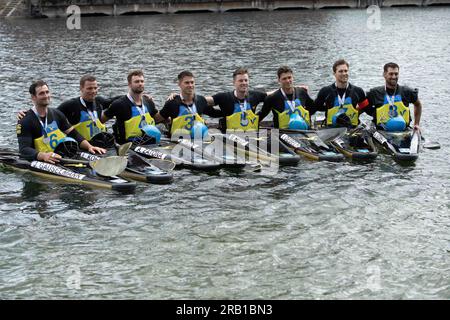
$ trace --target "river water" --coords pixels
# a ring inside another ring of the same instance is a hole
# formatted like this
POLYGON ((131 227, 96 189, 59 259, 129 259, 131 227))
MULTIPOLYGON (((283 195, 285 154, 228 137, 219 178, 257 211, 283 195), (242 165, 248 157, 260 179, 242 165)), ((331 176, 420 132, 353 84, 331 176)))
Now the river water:
POLYGON ((95 73, 101 86, 100 95, 107 96, 126 93, 126 73, 133 68, 144 68, 147 88, 160 107, 168 93, 176 89, 175 77, 183 69, 191 69, 197 76, 197 92, 207 95, 231 89, 233 68, 245 64, 250 70, 252 88, 276 89, 276 69, 284 63, 294 68, 297 82, 307 84, 313 97, 322 86, 333 82, 331 66, 341 56, 350 62, 351 82, 366 89, 383 84, 382 65, 392 60, 400 64, 400 83, 419 88, 423 106, 422 125, 424 138, 441 142, 441 150, 424 150, 414 167, 402 167, 383 155, 371 164, 301 162, 297 167, 282 168, 277 175, 234 173, 226 170, 210 173, 176 171, 174 184, 162 186, 140 184, 134 194, 123 195, 110 191, 88 189, 82 186, 60 184, 4 170, 0 171, 0 299, 95 299, 450 299, 450 191, 449 138, 450 7, 381 9, 381 29, 368 28, 370 16, 365 10, 304 10, 294 11, 81 18, 81 30, 67 30, 65 19, 45 20, 10 19, 0 21, 0 99, 1 147, 16 147, 15 112, 31 106, 27 87, 34 78, 47 79, 53 94, 53 106, 78 94, 78 79, 85 73, 95 73))

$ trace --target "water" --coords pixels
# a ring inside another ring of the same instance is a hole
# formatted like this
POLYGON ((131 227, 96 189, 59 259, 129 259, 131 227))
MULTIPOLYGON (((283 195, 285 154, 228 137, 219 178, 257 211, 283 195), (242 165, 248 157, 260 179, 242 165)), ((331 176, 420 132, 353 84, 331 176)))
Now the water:
POLYGON ((441 142, 441 150, 425 150, 414 167, 401 167, 383 155, 371 164, 301 162, 297 168, 283 168, 277 176, 238 174, 223 170, 216 173, 176 171, 173 185, 161 186, 140 184, 134 195, 121 195, 114 192, 60 184, 4 170, 0 171, 1 186, 0 215, 0 299, 82 298, 201 299, 450 299, 449 141, 448 120, 450 93, 448 78, 450 70, 450 8, 400 8, 381 10, 382 30, 368 30, 366 10, 330 10, 87 18, 82 18, 82 30, 68 31, 63 20, 2 20, 0 27, 0 122, 2 126, 0 146, 17 147, 14 124, 16 111, 31 106, 27 89, 32 79, 47 78, 53 94, 53 105, 78 94, 78 80, 83 73, 95 73, 101 86, 101 95, 108 96, 126 92, 126 72, 132 68, 144 68, 146 76, 146 87, 161 108, 167 94, 176 89, 175 77, 183 69, 191 69, 197 76, 197 92, 208 95, 231 88, 234 67, 245 65, 250 68, 252 87, 276 88, 276 69, 284 63, 293 67, 297 82, 308 84, 313 97, 322 86, 332 83, 331 65, 337 59, 344 56, 350 63, 351 81, 365 89, 383 84, 382 65, 392 60, 400 64, 400 83, 419 88, 424 109, 421 121, 424 137, 441 142))

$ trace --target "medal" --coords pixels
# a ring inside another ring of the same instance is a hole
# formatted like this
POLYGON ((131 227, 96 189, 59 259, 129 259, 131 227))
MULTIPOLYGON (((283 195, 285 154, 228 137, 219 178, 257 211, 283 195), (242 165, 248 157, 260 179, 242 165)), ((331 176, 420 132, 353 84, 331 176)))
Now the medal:
POLYGON ((241 112, 241 120, 240 122, 241 126, 245 127, 246 126, 248 125, 249 121, 248 121, 246 112, 242 111, 244 112, 241 112))
POLYGON ((43 142, 46 144, 49 144, 50 142, 50 138, 47 136, 43 138, 43 142))

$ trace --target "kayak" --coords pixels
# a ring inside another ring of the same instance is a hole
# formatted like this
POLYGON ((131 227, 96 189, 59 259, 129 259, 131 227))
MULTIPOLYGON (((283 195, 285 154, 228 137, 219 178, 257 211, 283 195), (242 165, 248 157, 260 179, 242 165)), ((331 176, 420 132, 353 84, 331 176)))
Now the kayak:
POLYGON ((57 164, 57 165, 39 161, 28 161, 20 158, 18 154, 11 152, 8 156, 7 152, 3 152, 0 156, 0 164, 5 167, 10 168, 16 171, 25 172, 29 172, 37 176, 58 181, 69 183, 79 183, 95 187, 109 189, 124 192, 130 192, 135 190, 136 186, 136 182, 131 182, 126 179, 121 178, 117 176, 109 177, 97 175, 94 170, 83 164, 66 164, 65 166, 57 164))
POLYGON ((300 130, 280 129, 280 141, 296 152, 299 155, 303 156, 309 160, 339 162, 343 160, 344 156, 340 153, 332 146, 325 143, 345 134, 345 128, 337 128, 340 130, 333 129, 324 129, 319 131, 311 130, 300 130))
POLYGON ((282 166, 295 166, 300 162, 300 157, 276 137, 264 135, 260 135, 260 132, 253 132, 245 134, 240 134, 236 133, 230 134, 215 134, 213 137, 222 139, 223 142, 237 154, 241 153, 246 158, 252 159, 268 166, 272 163, 282 166), (272 146, 273 141, 278 144, 278 149, 275 154, 273 153, 272 146))
POLYGON ((329 141, 329 144, 333 146, 336 150, 343 154, 348 159, 356 161, 372 161, 376 159, 378 155, 378 150, 370 134, 365 130, 361 128, 357 128, 352 130, 348 131, 343 135, 329 141))
MULTIPOLYGON (((164 170, 163 170, 150 162, 144 159, 139 155, 132 151, 128 151, 128 161, 127 166, 123 172, 119 176, 123 178, 143 182, 155 184, 167 184, 173 182, 173 174, 164 170)), ((77 155, 82 159, 91 160, 89 161, 100 159, 100 157, 86 152, 81 152, 77 155)), ((109 149, 105 156, 112 155, 117 153, 116 149, 112 148, 113 149, 109 149)))
POLYGON ((157 144, 137 145, 132 145, 131 148, 134 152, 146 158, 153 158, 174 161, 178 169, 184 168, 197 170, 212 171, 219 169, 222 165, 218 162, 206 159, 197 153, 189 150, 182 146, 177 147, 178 144, 170 141, 163 141, 157 144))
POLYGON ((377 130, 374 128, 372 128, 371 133, 373 138, 377 143, 383 147, 384 151, 391 155, 394 160, 400 163, 414 163, 418 158, 421 150, 420 146, 421 138, 420 132, 409 128, 405 131, 399 132, 389 132, 382 130, 377 130))

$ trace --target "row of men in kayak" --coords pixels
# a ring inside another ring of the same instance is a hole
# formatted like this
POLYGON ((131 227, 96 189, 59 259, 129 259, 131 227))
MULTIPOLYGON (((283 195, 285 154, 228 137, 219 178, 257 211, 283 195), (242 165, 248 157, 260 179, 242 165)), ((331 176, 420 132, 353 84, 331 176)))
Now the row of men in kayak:
POLYGON ((279 68, 277 74, 280 88, 268 93, 260 91, 249 90, 249 72, 244 68, 239 68, 233 72, 234 90, 204 97, 195 93, 195 77, 190 71, 183 71, 178 76, 179 94, 173 94, 166 102, 162 109, 158 111, 151 97, 144 94, 145 83, 143 71, 137 70, 130 72, 127 77, 129 89, 127 95, 106 99, 97 95, 98 85, 95 77, 89 75, 81 77, 80 84, 81 96, 64 102, 56 109, 47 108, 50 103, 50 95, 48 85, 42 81, 34 82, 30 88, 30 92, 34 107, 19 120, 17 126, 20 154, 30 160, 36 159, 52 163, 57 162, 59 157, 54 151, 58 144, 66 139, 73 139, 79 143, 81 147, 93 153, 105 153, 104 149, 93 146, 89 143, 97 134, 107 131, 104 123, 110 119, 115 118, 114 135, 118 143, 146 139, 149 143, 159 141, 161 134, 155 123, 167 122, 171 135, 204 135, 208 133, 202 114, 219 119, 219 127, 222 131, 231 130, 245 131, 258 130, 260 122, 272 111, 275 129, 309 129, 311 125, 311 115, 318 111, 325 111, 325 126, 358 126, 360 114, 364 112, 371 116, 378 127, 390 131, 403 131, 410 125, 411 119, 409 108, 411 102, 414 106, 414 129, 419 130, 422 106, 418 98, 418 90, 398 85, 399 67, 396 63, 389 63, 384 66, 385 85, 371 89, 366 96, 363 89, 354 85, 349 82, 349 64, 344 60, 338 60, 333 64, 334 83, 321 89, 315 101, 310 97, 306 87, 294 85, 294 75, 292 70, 285 66, 279 68), (256 107, 263 102, 261 110, 256 114, 256 107))

